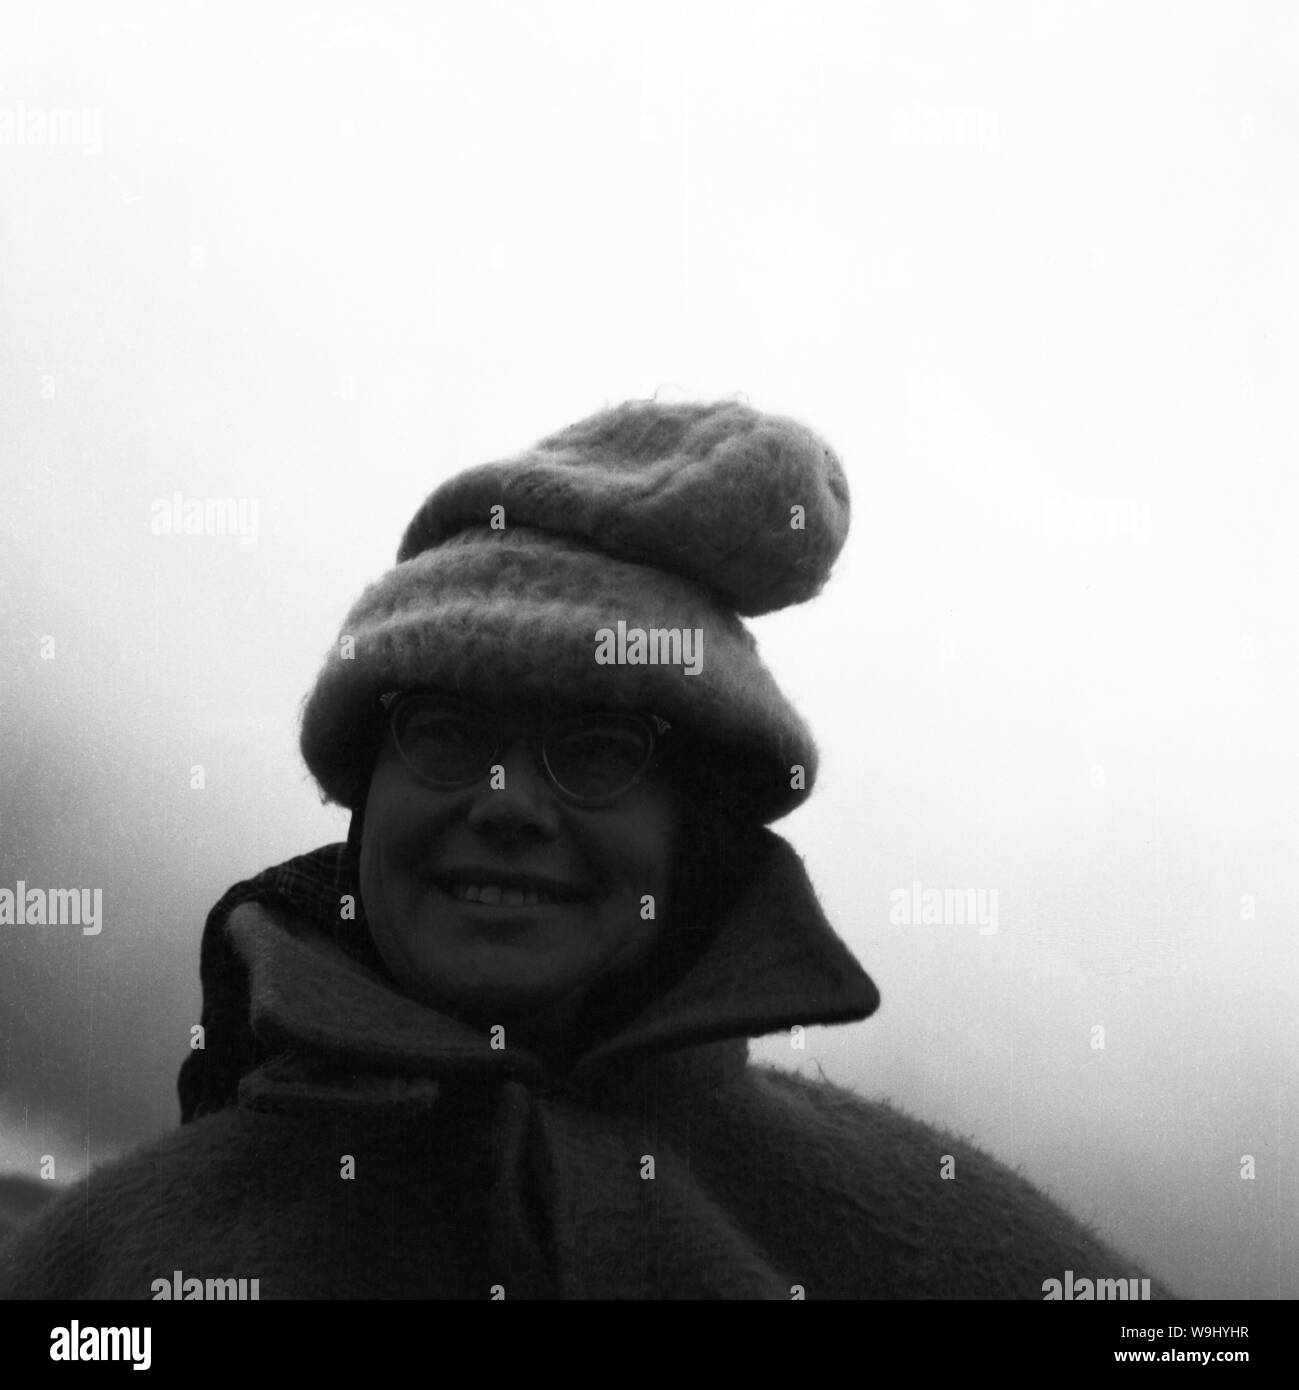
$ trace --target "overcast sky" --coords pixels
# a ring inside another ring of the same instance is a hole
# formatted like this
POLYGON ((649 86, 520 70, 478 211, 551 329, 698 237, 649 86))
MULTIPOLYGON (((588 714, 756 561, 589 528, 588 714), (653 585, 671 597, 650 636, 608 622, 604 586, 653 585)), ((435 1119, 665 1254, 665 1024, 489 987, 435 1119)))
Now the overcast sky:
POLYGON ((1039 1183, 1181 1292, 1238 1297, 1299 1296, 1297 909, 1296 437, 1299 11, 1270 4, 755 4, 114 4, 7 6, 0 52, 0 701, 0 882, 103 888, 103 931, 0 925, 0 1165, 31 1172, 51 1152, 63 1179, 176 1123, 174 1079, 200 1006, 196 955, 205 913, 229 884, 345 833, 343 813, 320 805, 296 751, 296 713, 352 599, 388 566, 414 508, 440 480, 625 398, 735 396, 813 425, 844 459, 854 529, 822 597, 753 624, 769 666, 819 736, 823 776, 811 803, 776 826, 804 854, 829 916, 881 987, 884 1007, 868 1023, 759 1044, 762 1058, 816 1070, 968 1135, 1039 1183), (997 929, 890 921, 893 893, 916 885, 996 891, 997 929), (244 536, 155 535, 175 496, 241 502, 244 536))

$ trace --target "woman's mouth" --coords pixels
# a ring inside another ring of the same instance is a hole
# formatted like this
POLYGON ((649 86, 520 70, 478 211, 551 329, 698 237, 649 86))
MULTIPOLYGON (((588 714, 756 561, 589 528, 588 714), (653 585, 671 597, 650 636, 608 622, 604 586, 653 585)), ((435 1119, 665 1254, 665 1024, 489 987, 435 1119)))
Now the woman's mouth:
POLYGON ((583 901, 586 895, 564 885, 550 882, 528 881, 501 881, 484 877, 471 879, 457 876, 435 876, 433 881, 440 890, 457 902, 495 907, 534 907, 583 901))

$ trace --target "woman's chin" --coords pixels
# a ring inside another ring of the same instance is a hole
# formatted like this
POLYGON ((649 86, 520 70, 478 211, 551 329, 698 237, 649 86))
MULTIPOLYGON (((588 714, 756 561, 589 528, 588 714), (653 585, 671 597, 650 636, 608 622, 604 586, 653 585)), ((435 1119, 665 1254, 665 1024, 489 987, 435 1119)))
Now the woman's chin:
POLYGON ((498 1025, 510 1029, 532 1032, 547 1031, 553 1018, 575 1014, 576 1004, 582 993, 580 973, 556 973, 553 978, 538 978, 535 969, 522 978, 501 972, 490 978, 458 971, 446 963, 439 969, 426 969, 406 982, 407 991, 429 1006, 474 1027, 489 1029, 498 1025))

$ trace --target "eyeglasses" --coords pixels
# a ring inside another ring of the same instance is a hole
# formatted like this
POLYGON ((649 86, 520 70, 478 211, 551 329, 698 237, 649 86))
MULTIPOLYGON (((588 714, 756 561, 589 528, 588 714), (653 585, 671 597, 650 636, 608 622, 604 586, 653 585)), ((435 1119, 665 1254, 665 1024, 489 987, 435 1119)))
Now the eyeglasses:
MULTIPOLYGON (((666 720, 620 712, 602 712, 558 717, 540 728, 541 762, 552 786, 566 799, 584 806, 604 805, 627 793, 654 764, 658 739, 670 729, 666 720)), ((397 751, 408 768, 423 783, 446 790, 468 787, 489 774, 513 730, 477 707, 448 696, 421 692, 389 692, 379 698, 390 715, 390 726, 397 751)))

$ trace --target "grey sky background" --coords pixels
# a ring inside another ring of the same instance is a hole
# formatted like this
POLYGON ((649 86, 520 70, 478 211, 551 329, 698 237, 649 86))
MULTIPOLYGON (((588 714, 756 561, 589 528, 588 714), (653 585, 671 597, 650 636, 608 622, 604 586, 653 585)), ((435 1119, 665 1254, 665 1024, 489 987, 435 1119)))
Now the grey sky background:
POLYGON ((174 1079, 199 1009, 198 944, 205 913, 230 883, 346 833, 343 813, 320 805, 296 751, 296 712, 351 600, 391 562, 406 519, 441 479, 626 397, 742 397, 818 428, 841 454, 853 492, 854 530, 822 597, 753 624, 769 666, 819 735, 823 774, 810 804, 776 826, 803 853, 829 916, 882 988, 883 1009, 865 1024, 758 1043, 763 1059, 815 1070, 967 1135, 1022 1170, 1155 1273, 1192 1296, 1299 1296, 1296 806, 1296 273, 1299 14, 1285 4, 1025 4, 307 5, 46 4, 6 10, 0 54, 0 702, 0 884, 103 888, 103 931, 0 925, 0 1166, 34 1173, 50 1153, 63 1180, 177 1122, 174 1079), (890 921, 891 894, 914 884, 997 892, 997 929, 890 921), (242 500, 248 535, 156 535, 154 504, 175 498, 242 500))

